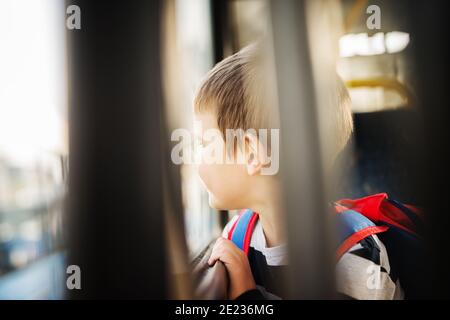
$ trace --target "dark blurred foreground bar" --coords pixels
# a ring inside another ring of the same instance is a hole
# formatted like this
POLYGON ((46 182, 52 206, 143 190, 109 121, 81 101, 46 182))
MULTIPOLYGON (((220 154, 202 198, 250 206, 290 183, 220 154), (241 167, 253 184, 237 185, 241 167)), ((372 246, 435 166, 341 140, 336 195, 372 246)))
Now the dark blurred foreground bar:
POLYGON ((308 43, 308 33, 306 19, 306 0, 271 1, 271 13, 275 60, 277 75, 281 128, 281 146, 280 169, 285 197, 285 208, 287 215, 287 225, 289 249, 289 271, 286 283, 287 296, 291 299, 325 299, 333 297, 334 272, 327 253, 331 252, 331 243, 327 240, 329 231, 323 176, 321 165, 322 161, 319 146, 319 130, 316 112, 318 105, 313 84, 314 80, 308 43))
POLYGON ((68 218, 67 225, 70 229, 68 264, 80 265, 82 290, 68 290, 68 297, 74 299, 83 298, 166 298, 166 271, 164 251, 162 179, 161 166, 161 111, 162 105, 160 75, 160 1, 80 1, 66 1, 66 6, 77 5, 81 8, 81 30, 68 30, 70 122, 70 141, 68 218))
POLYGON ((449 2, 440 0, 431 2, 419 1, 411 2, 410 8, 413 27, 414 42, 419 84, 419 90, 418 94, 421 102, 423 118, 425 126, 425 147, 417 150, 417 156, 425 156, 426 166, 423 170, 423 180, 419 181, 420 191, 426 200, 425 207, 428 229, 427 240, 430 256, 425 263, 427 267, 422 274, 418 276, 418 281, 422 281, 425 292, 423 297, 439 299, 450 299, 450 274, 448 268, 450 261, 449 237, 450 223, 450 213, 448 201, 450 193, 450 161, 449 144, 450 130, 449 97, 450 53, 448 38, 450 26, 448 22, 449 2))

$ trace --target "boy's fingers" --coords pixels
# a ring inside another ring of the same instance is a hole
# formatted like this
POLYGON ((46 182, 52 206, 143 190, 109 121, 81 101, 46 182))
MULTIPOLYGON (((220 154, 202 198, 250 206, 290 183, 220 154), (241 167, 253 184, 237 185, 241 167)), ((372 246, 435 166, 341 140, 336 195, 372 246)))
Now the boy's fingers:
POLYGON ((222 238, 224 237, 220 237, 216 240, 215 245, 217 245, 226 241, 228 239, 222 238))
POLYGON ((216 243, 214 246, 209 259, 208 262, 209 265, 213 265, 215 262, 215 261, 219 259, 221 254, 223 250, 221 245, 219 241, 216 241, 216 243))
POLYGON ((214 249, 216 248, 213 248, 213 251, 212 251, 210 256, 208 260, 208 263, 210 266, 214 264, 217 259, 217 255, 214 249))
POLYGON ((215 242, 213 246, 213 251, 219 246, 223 243, 224 238, 218 238, 215 242))
POLYGON ((219 260, 225 263, 229 263, 230 259, 230 254, 228 250, 221 245, 217 245, 219 246, 214 247, 208 262, 211 266, 217 260, 219 260))
POLYGON ((216 260, 220 260, 228 264, 231 260, 241 260, 240 257, 243 253, 233 242, 227 239, 221 237, 216 240, 216 242, 213 247, 213 249, 210 257, 208 260, 208 265, 213 265, 216 260))
POLYGON ((208 265, 212 266, 215 262, 217 259, 215 259, 215 258, 211 256, 208 261, 208 265))
POLYGON ((221 252, 216 252, 212 253, 208 261, 208 263, 211 267, 217 260, 222 260, 223 258, 223 253, 221 252))
POLYGON ((228 240, 225 240, 221 242, 221 246, 222 246, 228 251, 234 255, 238 255, 243 251, 236 246, 232 241, 228 240))

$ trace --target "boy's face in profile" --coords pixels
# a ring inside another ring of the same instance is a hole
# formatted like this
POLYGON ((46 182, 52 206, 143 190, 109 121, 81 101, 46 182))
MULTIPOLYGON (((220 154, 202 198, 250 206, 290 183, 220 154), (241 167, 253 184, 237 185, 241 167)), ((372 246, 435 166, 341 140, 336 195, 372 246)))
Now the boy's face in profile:
MULTIPOLYGON (((204 111, 195 113, 195 120, 201 124, 201 132, 196 132, 198 138, 202 143, 202 149, 201 162, 198 169, 199 175, 205 186, 209 195, 209 205, 214 208, 220 210, 229 210, 246 208, 248 204, 246 195, 250 192, 250 181, 251 177, 248 173, 246 163, 239 164, 234 161, 230 164, 226 163, 206 163, 204 160, 204 153, 205 149, 211 141, 204 141, 204 131, 211 129, 219 130, 217 123, 217 117, 213 111, 204 111)), ((221 135, 223 150, 223 154, 226 155, 225 143, 221 135)), ((239 154, 233 154, 231 159, 235 159, 239 154)), ((239 149, 235 152, 241 152, 239 149)))

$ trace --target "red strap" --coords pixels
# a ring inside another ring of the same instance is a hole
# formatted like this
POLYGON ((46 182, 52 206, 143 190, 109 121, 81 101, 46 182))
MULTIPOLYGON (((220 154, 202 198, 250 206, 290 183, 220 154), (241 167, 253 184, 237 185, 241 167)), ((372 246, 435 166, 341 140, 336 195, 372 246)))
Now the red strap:
POLYGON ((390 228, 387 226, 372 226, 365 228, 353 234, 349 237, 338 247, 336 255, 336 261, 340 261, 339 260, 342 256, 344 254, 360 241, 371 235, 387 231, 390 228))
POLYGON ((254 227, 259 216, 256 212, 255 212, 251 218, 247 228, 244 240, 244 251, 247 256, 248 254, 248 252, 250 244, 251 238, 253 231, 254 227))
POLYGON ((336 202, 340 205, 356 211, 363 214, 365 216, 370 220, 376 223, 380 221, 380 207, 383 201, 388 197, 386 193, 379 193, 381 194, 376 194, 357 199, 351 200, 353 199, 343 199, 336 202))

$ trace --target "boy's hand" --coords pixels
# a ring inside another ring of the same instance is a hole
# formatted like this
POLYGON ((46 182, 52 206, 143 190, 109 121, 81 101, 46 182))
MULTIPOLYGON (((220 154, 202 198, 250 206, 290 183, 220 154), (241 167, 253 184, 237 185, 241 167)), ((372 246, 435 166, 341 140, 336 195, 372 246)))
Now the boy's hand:
POLYGON ((208 261, 208 265, 213 265, 218 260, 223 262, 228 272, 230 279, 230 283, 228 295, 230 299, 234 299, 243 293, 256 287, 251 270, 248 259, 245 253, 241 250, 231 241, 221 237, 216 242, 214 246, 210 257, 208 261))

